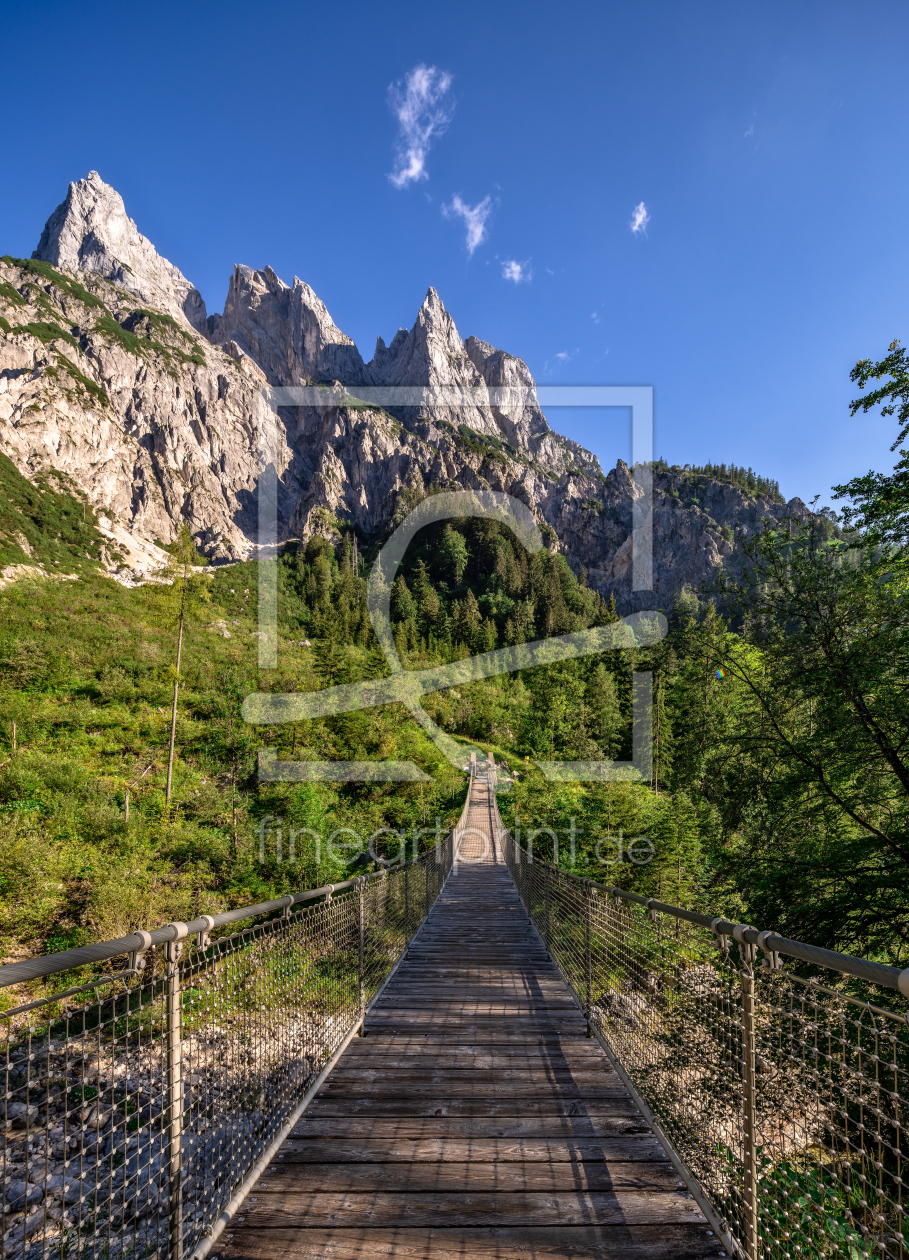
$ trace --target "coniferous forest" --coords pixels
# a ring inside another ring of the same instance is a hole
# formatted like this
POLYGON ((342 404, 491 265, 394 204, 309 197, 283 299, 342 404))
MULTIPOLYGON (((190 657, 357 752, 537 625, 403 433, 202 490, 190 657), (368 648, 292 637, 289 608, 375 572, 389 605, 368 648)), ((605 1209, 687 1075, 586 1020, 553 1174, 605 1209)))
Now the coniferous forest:
MULTIPOLYGON (((366 576, 383 539, 359 538, 342 526, 283 548, 278 563, 280 641, 277 670, 258 670, 257 565, 207 566, 184 530, 162 580, 127 589, 100 573, 95 518, 72 484, 27 482, 3 458, 3 531, 45 564, 49 577, 12 583, 0 592, 0 932, 6 957, 58 950, 170 919, 186 919, 338 878, 426 846, 452 826, 463 804, 466 782, 401 706, 391 705, 271 728, 244 723, 241 702, 254 691, 312 691, 388 673, 366 610, 366 576), (410 759, 431 777, 424 783, 259 783, 258 749, 296 760, 410 759)), ((896 466, 834 488, 845 508, 770 527, 741 543, 711 589, 685 591, 667 613, 670 633, 655 647, 612 652, 465 684, 425 697, 425 709, 465 750, 479 746, 517 774, 499 800, 503 817, 538 854, 599 880, 905 967, 909 953, 909 453, 909 378, 905 351, 895 343, 881 362, 859 362, 852 377, 864 391, 852 414, 883 406, 897 417, 896 466), (650 782, 551 784, 535 766, 536 760, 630 760, 632 675, 642 669, 654 674, 654 766, 650 782)), ((616 621, 616 605, 552 548, 530 556, 504 525, 472 518, 433 525, 419 533, 391 590, 391 618, 398 656, 409 670, 616 621)), ((777 493, 747 470, 708 465, 690 472, 777 493)))

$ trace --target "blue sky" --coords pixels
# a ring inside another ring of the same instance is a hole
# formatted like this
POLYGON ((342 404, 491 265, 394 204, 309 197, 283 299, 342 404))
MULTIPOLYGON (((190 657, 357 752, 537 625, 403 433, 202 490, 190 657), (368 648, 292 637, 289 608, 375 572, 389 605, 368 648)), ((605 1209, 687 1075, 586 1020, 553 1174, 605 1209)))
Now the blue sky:
MULTIPOLYGON (((288 282, 296 274, 310 282, 368 359, 376 341, 411 323, 429 284, 436 287, 465 339, 471 332, 524 358, 540 383, 647 383, 656 389, 657 451, 673 462, 733 461, 779 479, 784 493, 807 498, 868 467, 889 468, 892 421, 848 418, 849 369, 860 356, 880 356, 893 338, 909 339, 909 74, 909 8, 903 3, 710 3, 426 5, 214 4, 136 6, 5 2, 2 6, 5 159, 0 183, 0 251, 28 255, 69 181, 95 169, 121 192, 138 227, 201 289, 210 310, 221 310, 232 264, 271 265, 288 282), (419 65, 436 68, 424 98, 441 119, 412 163, 388 89, 405 94, 419 65), (638 233, 631 226, 640 203, 648 219, 638 233), (475 211, 473 241, 461 206, 475 211)), ((630 452, 625 414, 550 413, 552 425, 594 449, 607 467, 630 452)))

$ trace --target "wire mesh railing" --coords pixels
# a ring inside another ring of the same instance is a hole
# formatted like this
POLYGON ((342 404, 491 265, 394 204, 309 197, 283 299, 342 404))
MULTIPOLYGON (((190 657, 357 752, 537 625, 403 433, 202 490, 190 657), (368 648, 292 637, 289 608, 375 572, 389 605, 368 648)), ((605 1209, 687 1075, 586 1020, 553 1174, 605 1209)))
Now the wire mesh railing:
POLYGON ((681 1172, 731 1252, 746 1260, 907 1259, 905 1171, 909 1165, 909 1025, 902 997, 909 996, 909 972, 834 953, 716 917, 691 912, 572 875, 522 848, 497 820, 500 846, 527 912, 587 1018, 589 1034, 599 1037, 641 1107, 674 1155, 681 1172))
POLYGON ((90 1260, 203 1257, 342 1051, 423 923, 450 871, 466 808, 454 832, 422 856, 379 872, 269 902, 0 968, 0 987, 59 976, 60 992, 18 1004, 0 1014, 5 1087, 1 1160, 3 1201, 0 1260, 90 1260), (86 982, 84 968, 113 964, 86 982))

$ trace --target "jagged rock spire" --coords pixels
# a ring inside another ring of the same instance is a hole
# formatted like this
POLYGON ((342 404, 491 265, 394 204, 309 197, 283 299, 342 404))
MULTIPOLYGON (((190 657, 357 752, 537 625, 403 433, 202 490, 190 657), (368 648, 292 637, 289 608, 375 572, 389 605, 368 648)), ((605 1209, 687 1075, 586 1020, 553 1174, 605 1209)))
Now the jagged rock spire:
POLYGON ((184 319, 201 332, 206 327, 206 308, 200 293, 173 264, 160 256, 127 215, 122 197, 114 188, 104 182, 96 171, 91 171, 86 178, 70 184, 66 197, 49 218, 32 257, 66 269, 98 273, 143 301, 184 319))
POLYGON ((308 284, 295 277, 292 288, 285 284, 269 265, 260 270, 237 264, 232 274, 223 316, 210 320, 212 340, 226 347, 232 344, 256 361, 272 385, 300 385, 312 381, 339 380, 347 384, 363 383, 364 377, 363 361, 353 341, 335 325, 325 305, 308 284))

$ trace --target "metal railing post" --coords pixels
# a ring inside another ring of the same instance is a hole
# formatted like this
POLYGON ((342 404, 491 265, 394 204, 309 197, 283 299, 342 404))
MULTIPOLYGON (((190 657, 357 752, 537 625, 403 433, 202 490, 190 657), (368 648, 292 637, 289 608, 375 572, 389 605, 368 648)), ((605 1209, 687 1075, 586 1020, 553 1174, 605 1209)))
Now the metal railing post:
POLYGON ((743 1091, 742 1106, 744 1161, 744 1239, 748 1260, 759 1260, 758 1191, 755 1068, 755 992, 753 964, 756 956, 756 946, 742 942, 740 946, 741 954, 742 1058, 743 1063, 742 1080, 743 1091))
POLYGON ((357 882, 358 902, 359 939, 358 972, 360 1020, 359 1036, 364 1036, 363 1023, 365 1019, 365 944, 366 924, 365 879, 361 877, 357 882))
POLYGON ((409 947, 410 934, 409 929, 409 865, 405 865, 404 870, 404 928, 405 950, 409 947))
POLYGON ((586 1018, 587 1024, 586 1037, 593 1037, 592 1024, 592 920, 593 888, 588 880, 586 887, 585 908, 586 928, 586 1018))
POLYGON ((166 1115, 168 1182, 168 1223, 169 1243, 168 1252, 170 1260, 183 1260, 182 1149, 183 1113, 183 1051, 180 961, 188 928, 182 922, 170 925, 176 929, 175 938, 165 943, 166 1060, 166 1115))
POLYGON ((551 958, 551 939, 550 906, 551 895, 550 886, 550 869, 548 863, 544 868, 544 920, 545 942, 547 953, 551 958))

